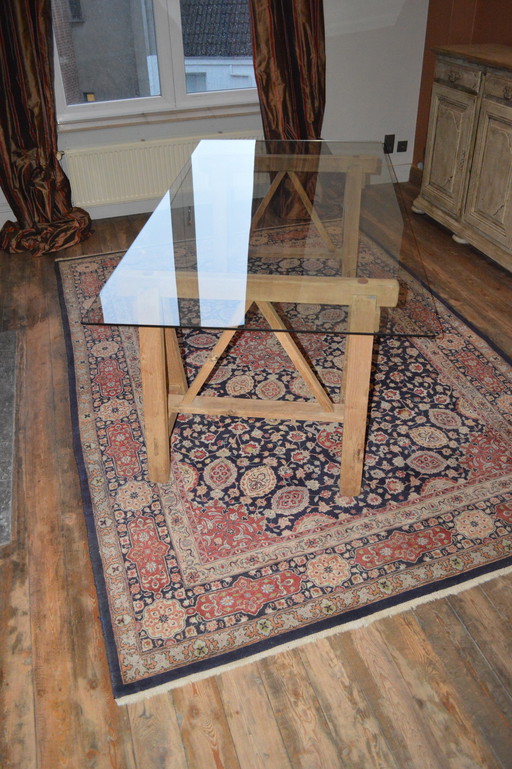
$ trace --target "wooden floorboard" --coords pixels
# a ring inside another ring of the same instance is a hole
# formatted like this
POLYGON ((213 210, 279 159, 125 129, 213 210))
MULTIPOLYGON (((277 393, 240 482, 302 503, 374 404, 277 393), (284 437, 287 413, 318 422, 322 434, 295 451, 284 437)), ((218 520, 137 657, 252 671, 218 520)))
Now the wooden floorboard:
MULTIPOLYGON (((0 551, 0 627, 0 769, 315 769, 510 769, 512 750, 512 649, 510 589, 512 578, 506 576, 362 628, 342 633, 150 699, 120 708, 112 698, 72 447, 65 351, 52 257, 0 254, 0 329, 19 330, 14 542, 0 551)), ((503 351, 512 357, 512 275, 467 246, 454 243, 448 232, 425 217, 414 216, 412 225, 432 288, 503 351)), ((62 256, 121 250, 129 246, 147 216, 95 221, 94 236, 62 256)), ((402 247, 409 265, 418 267, 416 251, 405 238, 402 247)), ((406 183, 401 188, 408 207, 418 190, 406 183)))
MULTIPOLYGON (((20 446, 25 439, 18 429, 15 451, 13 489, 14 508, 16 513, 12 531, 13 537, 12 543, 0 549, 0 581, 2 596, 0 603, 0 753, 0 766, 4 769, 13 769, 17 767, 36 767, 36 746, 33 659, 29 589, 27 522, 31 515, 22 491, 23 485, 23 470, 20 460, 20 446)), ((20 333, 18 337, 18 365, 16 379, 19 384, 24 370, 24 344, 20 343, 20 333)))
POLYGON ((500 762, 499 766, 507 766, 512 754, 512 732, 510 728, 512 721, 512 698, 494 670, 493 665, 482 651, 466 627, 450 606, 448 601, 436 601, 417 608, 414 614, 436 657, 443 663, 443 673, 441 679, 447 691, 464 697, 463 706, 471 718, 474 731, 480 733, 480 740, 488 744, 500 762))

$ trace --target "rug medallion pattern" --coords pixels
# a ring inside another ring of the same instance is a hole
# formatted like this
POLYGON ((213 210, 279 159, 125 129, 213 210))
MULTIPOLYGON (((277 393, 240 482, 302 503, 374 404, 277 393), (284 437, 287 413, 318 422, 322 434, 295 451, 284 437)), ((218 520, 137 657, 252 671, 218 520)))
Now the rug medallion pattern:
MULTIPOLYGON (((167 485, 147 482, 137 334, 136 328, 82 325, 80 320, 120 257, 105 256, 61 262, 60 269, 73 375, 71 384, 79 466, 82 472, 93 559, 115 695, 121 697, 216 667, 435 591, 509 564, 512 551, 512 394, 510 365, 446 307, 439 307, 444 333, 435 339, 387 337, 376 343, 370 422, 362 493, 358 498, 341 497, 338 491, 341 426, 311 422, 179 415, 172 438, 172 477, 167 485)), ((256 331, 238 335, 202 393, 206 394, 251 395, 267 399, 310 399, 309 393, 272 334, 256 331)), ((298 334, 299 341, 329 393, 339 393, 344 340, 340 335, 298 334)), ((180 332, 186 365, 190 375, 198 370, 218 335, 198 329, 180 332)), ((428 314, 421 285, 410 277, 408 312, 428 314)), ((338 313, 309 305, 295 311, 338 313)), ((386 255, 382 252, 382 272, 386 270, 386 255)), ((363 250, 377 247, 365 241, 363 250)))

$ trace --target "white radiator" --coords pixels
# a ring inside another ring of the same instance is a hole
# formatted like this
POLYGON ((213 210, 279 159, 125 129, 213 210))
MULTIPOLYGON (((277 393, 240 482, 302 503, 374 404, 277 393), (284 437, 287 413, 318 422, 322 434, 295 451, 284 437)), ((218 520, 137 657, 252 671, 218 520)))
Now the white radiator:
POLYGON ((66 172, 70 180, 74 205, 86 208, 90 206, 100 206, 159 198, 165 193, 189 159, 192 152, 201 138, 260 138, 253 131, 228 134, 217 134, 209 136, 154 140, 82 149, 70 149, 65 152, 66 172))

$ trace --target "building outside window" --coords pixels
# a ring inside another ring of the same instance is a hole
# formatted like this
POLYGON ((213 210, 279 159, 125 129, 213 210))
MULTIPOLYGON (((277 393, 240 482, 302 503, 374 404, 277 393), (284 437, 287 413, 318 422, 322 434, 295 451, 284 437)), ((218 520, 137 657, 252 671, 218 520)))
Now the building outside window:
POLYGON ((198 108, 256 100, 248 0, 52 0, 54 30, 57 53, 57 108, 59 116, 70 119, 96 114, 104 116, 146 112, 198 108))
POLYGON ((198 80, 193 76, 198 74, 203 76, 201 88, 204 91, 232 90, 256 87, 253 64, 248 0, 180 0, 184 54, 184 63, 187 85, 187 92, 197 92, 198 80))

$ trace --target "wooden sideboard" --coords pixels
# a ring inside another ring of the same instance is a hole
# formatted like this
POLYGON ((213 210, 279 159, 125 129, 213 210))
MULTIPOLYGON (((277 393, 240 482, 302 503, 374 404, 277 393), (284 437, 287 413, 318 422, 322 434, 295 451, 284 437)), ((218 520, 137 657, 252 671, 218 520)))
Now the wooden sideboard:
POLYGON ((432 95, 426 151, 421 191, 413 206, 414 213, 425 213, 451 230, 456 241, 469 243, 508 269, 512 271, 512 47, 492 44, 458 45, 436 48, 436 67, 432 95))

